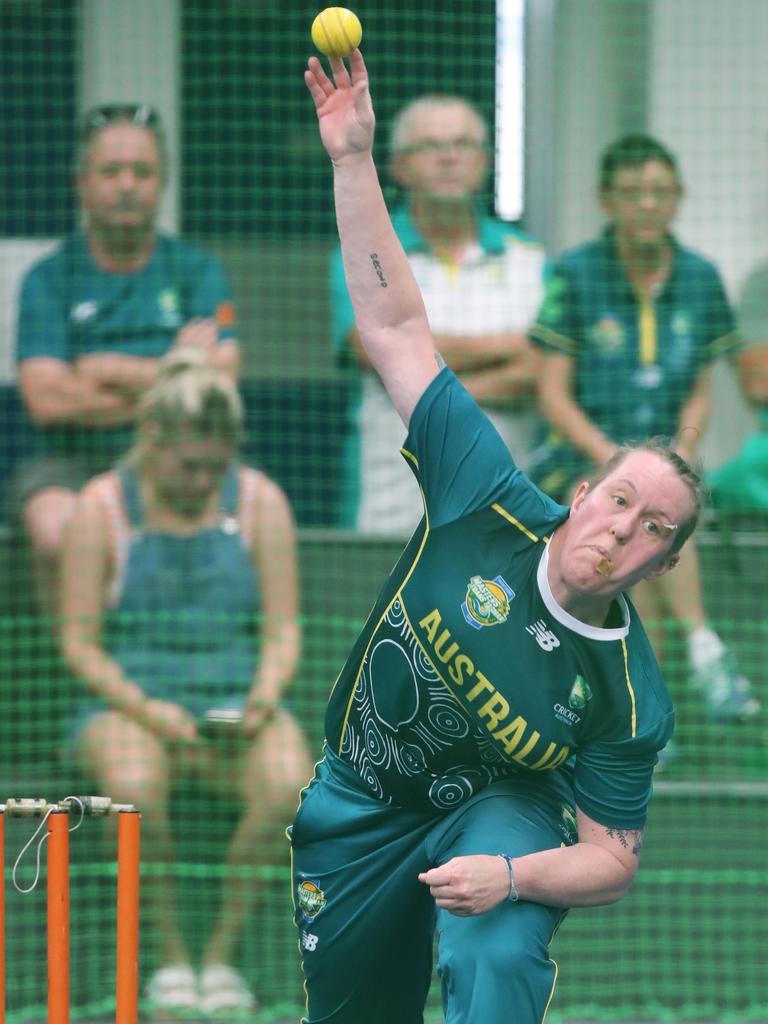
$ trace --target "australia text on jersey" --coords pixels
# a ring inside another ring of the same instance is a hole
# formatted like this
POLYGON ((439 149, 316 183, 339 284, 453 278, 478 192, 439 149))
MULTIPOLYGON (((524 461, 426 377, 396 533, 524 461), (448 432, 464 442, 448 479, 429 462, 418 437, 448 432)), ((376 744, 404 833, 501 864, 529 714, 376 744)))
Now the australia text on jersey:
POLYGON ((430 659, 437 669, 436 660, 444 664, 451 680, 458 686, 469 688, 463 691, 466 702, 471 704, 493 739, 501 746, 507 758, 531 770, 547 770, 556 768, 568 759, 571 748, 550 741, 544 754, 531 764, 526 760, 541 739, 540 732, 530 729, 527 720, 518 714, 513 716, 509 703, 490 681, 474 664, 473 660, 461 650, 448 629, 442 627, 442 615, 438 609, 434 609, 418 622, 427 643, 430 659))

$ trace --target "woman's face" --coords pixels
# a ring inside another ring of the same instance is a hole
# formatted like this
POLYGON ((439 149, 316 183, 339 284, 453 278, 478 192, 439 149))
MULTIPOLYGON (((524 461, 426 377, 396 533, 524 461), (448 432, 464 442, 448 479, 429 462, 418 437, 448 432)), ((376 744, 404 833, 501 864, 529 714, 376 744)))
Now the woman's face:
POLYGON ((154 443, 151 449, 150 471, 156 496, 163 505, 183 516, 193 518, 203 513, 213 495, 217 493, 234 454, 233 446, 228 442, 210 439, 190 439, 171 443, 154 443))
POLYGON ((610 188, 602 192, 600 199, 604 212, 613 224, 620 240, 636 245, 657 245, 665 239, 672 221, 676 215, 683 190, 672 169, 666 164, 658 160, 650 160, 641 165, 621 167, 617 170, 610 188))

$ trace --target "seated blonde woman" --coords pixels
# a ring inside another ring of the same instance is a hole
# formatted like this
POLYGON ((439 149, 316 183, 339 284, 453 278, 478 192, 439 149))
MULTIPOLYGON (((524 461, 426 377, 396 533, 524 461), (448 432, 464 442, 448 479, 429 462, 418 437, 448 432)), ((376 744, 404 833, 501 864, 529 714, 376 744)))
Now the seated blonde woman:
POLYGON ((205 365, 197 352, 181 350, 166 358, 156 384, 143 398, 136 444, 122 464, 94 479, 82 490, 67 536, 63 561, 61 637, 64 657, 87 691, 76 711, 73 732, 76 757, 95 784, 114 799, 137 804, 144 818, 143 861, 171 863, 174 848, 168 807, 173 782, 189 776, 212 794, 243 800, 244 809, 229 847, 220 910, 196 973, 179 924, 172 876, 149 872, 143 881, 142 914, 157 942, 157 968, 147 986, 147 996, 157 1007, 213 1014, 254 1010, 256 1002, 248 983, 232 965, 236 943, 255 885, 237 869, 284 858, 283 828, 311 771, 303 734, 280 700, 295 672, 300 652, 294 523, 288 501, 278 486, 261 472, 236 463, 244 413, 232 379, 205 365), (238 722, 216 740, 208 731, 216 720, 238 722))

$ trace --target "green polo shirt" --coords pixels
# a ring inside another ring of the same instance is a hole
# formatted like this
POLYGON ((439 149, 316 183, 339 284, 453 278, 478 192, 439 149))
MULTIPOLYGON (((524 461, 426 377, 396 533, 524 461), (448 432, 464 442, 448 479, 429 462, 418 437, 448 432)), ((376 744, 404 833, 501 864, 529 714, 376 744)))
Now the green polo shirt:
POLYGON ((354 768, 378 797, 398 805, 449 811, 494 780, 521 773, 572 772, 576 803, 589 815, 609 827, 640 828, 645 819, 656 755, 672 735, 673 711, 655 657, 631 603, 622 596, 615 603, 608 629, 579 623, 555 602, 547 580, 547 538, 567 518, 568 510, 549 499, 520 472, 489 421, 447 367, 426 390, 413 414, 404 454, 422 489, 427 513, 383 589, 333 689, 326 720, 328 745, 354 768))
MULTIPOLYGON (((76 232, 66 238, 54 253, 35 264, 23 279, 20 296, 17 362, 36 357, 48 357, 71 363, 82 356, 103 351, 147 357, 160 357, 170 349, 180 328, 192 318, 218 318, 220 341, 236 336, 230 287, 219 262, 204 251, 176 237, 159 235, 151 258, 142 269, 127 274, 103 271, 93 260, 84 233, 76 232)), ((134 426, 91 429, 58 426, 36 431, 40 450, 66 454, 83 453, 104 455, 105 465, 121 456, 133 442, 134 426)))
MULTIPOLYGON (((607 437, 620 444, 656 435, 673 438, 678 430, 680 412, 702 370, 716 358, 738 347, 733 314, 718 272, 712 263, 674 242, 670 276, 653 301, 640 298, 628 279, 616 247, 613 231, 608 230, 599 239, 565 253, 554 267, 537 320, 530 332, 531 340, 542 349, 560 352, 573 357, 573 397, 579 406, 607 437)), ((543 428, 529 468, 532 478, 549 493, 558 494, 575 476, 592 468, 588 461, 548 426, 543 428)))

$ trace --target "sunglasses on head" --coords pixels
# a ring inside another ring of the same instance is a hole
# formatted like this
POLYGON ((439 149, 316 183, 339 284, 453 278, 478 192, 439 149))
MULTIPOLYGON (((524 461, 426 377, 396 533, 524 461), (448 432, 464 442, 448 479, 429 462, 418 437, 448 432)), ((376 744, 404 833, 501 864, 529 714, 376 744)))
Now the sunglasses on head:
POLYGON ((161 121, 158 112, 148 104, 105 104, 93 108, 84 115, 82 123, 82 132, 87 137, 116 121, 127 121, 134 124, 151 129, 159 129, 161 121))

